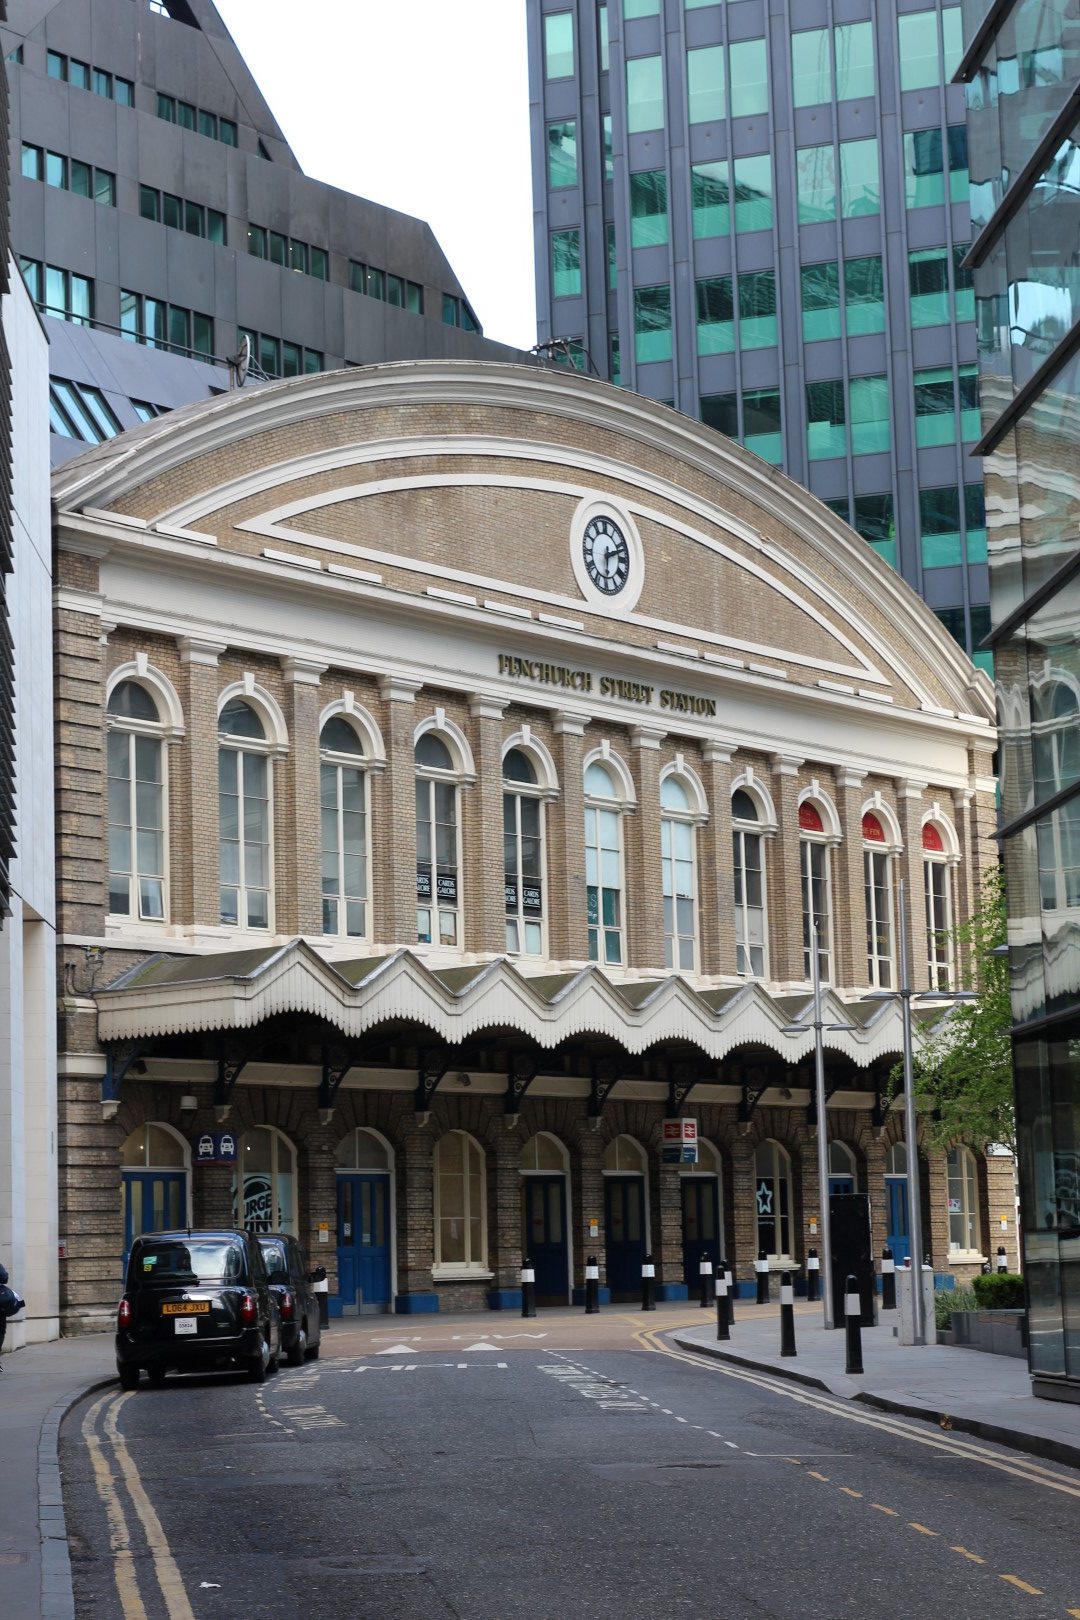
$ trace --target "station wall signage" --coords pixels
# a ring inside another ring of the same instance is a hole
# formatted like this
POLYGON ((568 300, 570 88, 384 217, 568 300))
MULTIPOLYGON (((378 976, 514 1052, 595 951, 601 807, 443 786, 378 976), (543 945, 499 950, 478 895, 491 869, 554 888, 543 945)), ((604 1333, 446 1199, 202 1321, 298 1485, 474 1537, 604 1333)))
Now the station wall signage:
POLYGON ((235 1164, 238 1158, 237 1139, 233 1132, 205 1132, 200 1134, 194 1143, 194 1164, 199 1165, 212 1165, 235 1164))
POLYGON ((589 670, 501 652, 498 656, 498 674, 512 679, 559 687, 564 690, 677 713, 714 718, 718 712, 716 700, 687 692, 595 673, 589 670))

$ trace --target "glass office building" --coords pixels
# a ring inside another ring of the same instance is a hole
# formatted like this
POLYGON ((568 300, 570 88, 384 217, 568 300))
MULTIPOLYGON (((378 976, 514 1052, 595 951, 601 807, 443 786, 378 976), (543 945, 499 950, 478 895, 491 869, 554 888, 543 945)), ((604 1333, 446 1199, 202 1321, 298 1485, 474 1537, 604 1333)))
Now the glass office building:
POLYGON ((727 0, 528 0, 539 340, 562 340, 576 364, 710 423, 793 476, 854 526, 919 591, 960 643, 974 650, 990 628, 981 464, 972 452, 980 431, 973 290, 963 262, 971 239, 964 92, 951 81, 963 50, 960 6, 918 0, 727 0))
POLYGON ((1076 96, 1080 73, 1080 20, 1074 0, 966 0, 965 52, 957 77, 967 85, 976 316, 979 341, 992 615, 1001 735, 1001 834, 1008 890, 1021 1211, 1029 1300, 1030 1362, 1036 1394, 1080 1401, 1080 323, 1077 243, 1080 239, 1080 128, 1076 96))

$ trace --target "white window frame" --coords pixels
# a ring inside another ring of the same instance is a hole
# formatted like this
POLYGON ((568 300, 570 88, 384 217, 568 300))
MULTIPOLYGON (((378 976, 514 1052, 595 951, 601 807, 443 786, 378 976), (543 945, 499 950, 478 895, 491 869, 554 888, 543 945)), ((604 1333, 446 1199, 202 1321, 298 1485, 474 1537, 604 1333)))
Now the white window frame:
POLYGON ((739 819, 732 807, 731 816, 733 849, 732 872, 735 894, 741 889, 743 900, 734 900, 736 953, 736 971, 739 977, 748 981, 764 981, 770 977, 770 926, 768 896, 767 840, 776 833, 776 820, 772 805, 761 785, 750 771, 731 784, 731 803, 733 808, 736 794, 741 791, 746 793, 757 806, 758 818, 755 822, 739 819), (746 902, 746 839, 749 835, 760 838, 762 964, 760 973, 753 971, 749 952, 753 948, 749 943, 749 919, 752 909, 746 902), (740 969, 738 962, 741 949, 748 971, 740 969))
POLYGON ((494 1275, 488 1265, 487 1183, 486 1154, 482 1144, 468 1131, 454 1129, 443 1134, 436 1143, 432 1158, 434 1236, 433 1248, 434 1258, 432 1273, 435 1280, 490 1278, 494 1275), (465 1212, 464 1217, 466 1261, 444 1262, 441 1258, 441 1214, 439 1152, 450 1138, 461 1138, 462 1146, 465 1212), (474 1260, 471 1254, 471 1227, 472 1213, 469 1202, 468 1144, 480 1153, 481 1244, 482 1256, 474 1260))
POLYGON ((715 1181, 717 1189, 717 1241, 719 1246, 717 1259, 727 1255, 724 1208, 724 1176, 722 1155, 713 1142, 699 1135, 698 1147, 699 1159, 697 1165, 682 1167, 679 1172, 680 1179, 715 1181))
POLYGON ((520 752, 528 760, 536 775, 536 782, 531 784, 509 779, 504 775, 502 780, 504 812, 506 798, 514 799, 517 905, 513 912, 507 902, 505 906, 505 924, 516 923, 518 946, 514 949, 506 942, 506 955, 536 960, 545 959, 549 955, 548 936, 550 909, 547 858, 547 825, 546 802, 555 797, 555 769, 550 757, 531 737, 519 733, 505 741, 502 752, 503 761, 512 752, 520 752), (523 901, 524 887, 521 870, 521 803, 522 798, 537 802, 539 826, 539 854, 541 897, 541 914, 539 921, 541 944, 538 952, 527 951, 524 946, 526 921, 536 924, 537 918, 525 918, 523 901))
POLYGON ((781 1262, 790 1265, 792 1261, 792 1243, 794 1227, 794 1191, 790 1153, 779 1141, 765 1137, 755 1148, 753 1173, 754 1225, 755 1238, 754 1245, 755 1260, 760 1247, 758 1195, 760 1182, 765 1178, 772 1182, 773 1218, 780 1238, 788 1237, 788 1248, 766 1253, 771 1267, 781 1262), (772 1168, 768 1178, 758 1171, 757 1154, 763 1148, 771 1148, 773 1159, 772 1168), (780 1186, 785 1179, 787 1186, 787 1216, 781 1215, 780 1186))
MULTIPOLYGON (((370 943, 373 936, 372 897, 373 872, 370 804, 370 763, 365 752, 365 738, 356 727, 352 727, 360 748, 358 753, 352 754, 336 751, 323 745, 321 737, 328 721, 324 720, 320 728, 320 824, 322 814, 322 773, 325 766, 335 770, 336 804, 335 815, 337 855, 338 895, 328 897, 322 890, 322 866, 325 853, 320 825, 320 900, 323 937, 348 942, 370 943), (344 877, 343 796, 342 772, 347 769, 356 770, 361 779, 362 810, 364 821, 364 930, 358 934, 349 932, 347 928, 348 901, 360 898, 346 895, 344 877), (325 903, 327 898, 335 899, 338 911, 338 929, 331 931, 325 929, 325 903)), ((348 715, 334 715, 329 718, 343 718, 348 723, 348 715)))
MULTIPOLYGON (((237 753, 237 795, 239 806, 238 829, 238 846, 237 921, 228 923, 220 916, 220 889, 235 886, 224 884, 219 870, 219 926, 240 932, 273 933, 275 924, 275 905, 274 882, 275 871, 273 749, 269 739, 247 739, 219 732, 218 740, 219 752, 231 751, 237 753), (266 760, 267 840, 267 921, 265 926, 248 923, 248 889, 245 878, 246 851, 244 803, 246 794, 244 756, 261 756, 266 760)), ((217 787, 220 813, 221 790, 219 781, 217 787)), ((219 852, 222 840, 219 826, 219 852)))
MULTIPOLYGON (((603 920, 603 891, 607 886, 597 881, 596 955, 589 944, 587 959, 606 969, 624 969, 628 966, 627 939, 627 899, 626 846, 624 819, 633 802, 632 778, 625 765, 605 742, 602 748, 587 755, 583 765, 583 782, 587 782, 590 767, 596 763, 606 770, 614 785, 614 797, 600 796, 585 788, 586 910, 587 906, 589 851, 594 851, 597 879, 601 876, 600 866, 599 817, 604 812, 615 814, 618 832, 619 886, 617 892, 619 903, 619 919, 616 928, 605 927, 603 920), (607 934, 617 934, 620 954, 618 961, 610 962, 601 950, 602 937, 607 934)), ((593 925, 587 924, 589 934, 593 933, 593 925)))
POLYGON ((951 863, 946 855, 924 850, 923 861, 927 982, 931 989, 951 990, 954 986, 955 966, 952 936, 953 916, 951 863), (935 881, 939 877, 942 885, 940 894, 935 893, 935 881), (937 915, 939 905, 941 916, 937 915))
POLYGON ((243 1132, 238 1139, 237 1164, 233 1179, 233 1199, 235 1218, 239 1228, 243 1228, 243 1196, 244 1176, 243 1157, 247 1140, 256 1130, 269 1132, 271 1168, 269 1172, 272 1204, 270 1231, 287 1233, 299 1238, 300 1206, 299 1155, 295 1143, 274 1125, 256 1123, 243 1132), (291 1226, 283 1223, 279 1192, 279 1146, 282 1141, 292 1154, 292 1195, 291 1226))
MULTIPOLYGON (((464 884, 460 776, 454 769, 441 769, 415 764, 416 784, 423 784, 426 790, 430 839, 430 868, 431 893, 425 902, 417 892, 417 942, 425 948, 459 951, 463 948, 464 926, 464 884), (456 896, 452 904, 441 902, 437 893, 438 881, 436 799, 436 784, 449 785, 452 789, 452 803, 454 823, 456 896), (455 939, 451 942, 442 941, 439 913, 453 914, 455 939), (427 909, 430 915, 429 940, 420 940, 420 911, 427 909)), ((417 840, 417 872, 420 868, 419 845, 417 840)))
POLYGON ((949 1252, 951 1257, 964 1256, 981 1256, 981 1225, 979 1207, 978 1172, 974 1152, 964 1144, 956 1144, 948 1150, 946 1160, 947 1190, 947 1205, 949 1228, 949 1252), (959 1209, 953 1210, 953 1202, 959 1203, 959 1209), (973 1242, 959 1241, 970 1237, 973 1242))
MULTIPOLYGON (((130 865, 126 874, 114 870, 108 858, 108 830, 112 826, 106 805, 106 899, 108 904, 112 877, 127 877, 130 906, 127 913, 108 911, 109 922, 130 926, 161 928, 170 922, 169 846, 169 768, 167 743, 170 733, 169 723, 161 718, 161 697, 156 685, 127 672, 121 679, 111 681, 107 702, 118 687, 128 681, 140 686, 154 704, 160 718, 154 722, 110 714, 106 708, 106 739, 115 734, 127 737, 128 783, 128 833, 130 841, 130 865), (160 825, 162 871, 158 873, 140 873, 138 856, 137 783, 135 770, 136 742, 138 738, 155 740, 158 748, 161 810, 160 825), (140 881, 143 877, 162 883, 162 916, 142 915, 140 881)), ((106 748, 106 796, 110 780, 107 741, 106 748)))
POLYGON ((863 857, 864 906, 866 918, 866 956, 868 981, 872 988, 895 989, 897 972, 896 963, 897 937, 896 857, 903 849, 891 812, 876 793, 873 800, 864 805, 860 817, 863 857), (884 861, 888 935, 888 955, 882 954, 876 949, 880 920, 877 913, 876 896, 877 890, 875 862, 878 858, 884 861), (862 819, 872 814, 882 827, 885 841, 869 840, 862 835, 862 819))
POLYGON ((813 877, 812 865, 815 851, 821 851, 822 867, 821 881, 824 903, 824 929, 818 928, 819 979, 822 985, 831 984, 833 977, 833 924, 831 842, 827 834, 800 829, 800 867, 803 928, 803 974, 808 983, 812 980, 811 939, 811 923, 818 920, 812 911, 813 877))
POLYGON ((701 784, 687 767, 682 756, 678 754, 675 761, 661 773, 659 784, 661 847, 661 895, 663 906, 671 899, 673 931, 668 930, 666 919, 664 931, 666 964, 669 972, 699 972, 701 956, 701 917, 697 830, 707 819, 706 798, 701 784), (673 826, 689 827, 690 837, 692 930, 690 935, 679 934, 674 877, 675 858, 670 847, 673 826), (687 809, 665 805, 663 799, 665 784, 676 782, 687 797, 687 809), (688 938, 691 946, 691 963, 685 969, 678 960, 680 943, 688 938), (671 876, 671 894, 667 893, 669 872, 671 876))

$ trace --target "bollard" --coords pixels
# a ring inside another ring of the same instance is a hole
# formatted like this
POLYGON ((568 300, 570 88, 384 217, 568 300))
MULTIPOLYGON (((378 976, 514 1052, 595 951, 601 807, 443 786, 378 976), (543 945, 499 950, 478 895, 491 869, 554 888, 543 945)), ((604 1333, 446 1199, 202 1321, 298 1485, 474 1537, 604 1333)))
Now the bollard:
POLYGON ((728 1282, 725 1262, 719 1261, 715 1279, 717 1330, 717 1341, 725 1341, 730 1339, 728 1282))
POLYGON ((820 1262, 816 1248, 809 1248, 807 1255, 806 1267, 807 1273, 807 1302, 816 1302, 820 1296, 820 1262))
POLYGON ((313 1285, 313 1291, 317 1296, 320 1324, 320 1330, 329 1329, 329 1314, 328 1310, 329 1286, 326 1268, 318 1265, 311 1274, 313 1285))
POLYGON ((719 1263, 725 1279, 727 1291, 727 1306, 726 1313, 729 1326, 733 1325, 734 1317, 735 1282, 731 1265, 727 1259, 723 1259, 719 1263))
POLYGON ((845 1286, 844 1307, 846 1331, 846 1350, 845 1373, 850 1374, 863 1374, 861 1339, 861 1319, 862 1307, 857 1278, 850 1274, 846 1277, 845 1286))
POLYGON ((881 1271, 882 1279, 882 1310, 896 1310, 896 1292, 895 1261, 891 1250, 887 1245, 883 1248, 882 1255, 881 1271))
POLYGON ((526 1257, 523 1261, 521 1272, 522 1302, 521 1314, 523 1318, 534 1318, 536 1314, 535 1293, 535 1272, 530 1259, 526 1257))
POLYGON ((996 1269, 998 1273, 1004 1273, 1008 1271, 1008 1263, 1006 1250, 1004 1246, 999 1245, 996 1257, 996 1269))
POLYGON ((794 1316, 794 1293, 791 1274, 785 1271, 781 1276, 780 1293, 781 1346, 780 1351, 781 1357, 796 1356, 794 1316))
POLYGON ((585 1314, 594 1314, 599 1312, 599 1267, 595 1256, 588 1256, 585 1269, 585 1314))
POLYGON ((760 1249, 755 1264, 757 1288, 756 1304, 761 1305, 770 1303, 770 1288, 769 1265, 766 1251, 760 1249))
POLYGON ((702 1255, 699 1265, 700 1295, 700 1308, 708 1308, 711 1302, 710 1297, 712 1290, 713 1267, 711 1259, 707 1253, 702 1255))
POLYGON ((651 1255, 646 1255, 642 1265, 642 1311, 655 1311, 654 1292, 655 1266, 651 1255))

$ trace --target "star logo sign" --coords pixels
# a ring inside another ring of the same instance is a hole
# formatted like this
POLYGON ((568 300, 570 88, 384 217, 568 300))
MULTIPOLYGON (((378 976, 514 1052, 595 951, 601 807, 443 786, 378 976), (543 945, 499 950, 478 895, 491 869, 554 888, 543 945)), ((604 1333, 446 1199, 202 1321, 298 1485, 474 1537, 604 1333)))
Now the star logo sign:
POLYGON ((763 1180, 759 1184, 757 1191, 757 1207, 759 1215, 772 1215, 772 1208, 773 1192, 768 1183, 763 1180))

